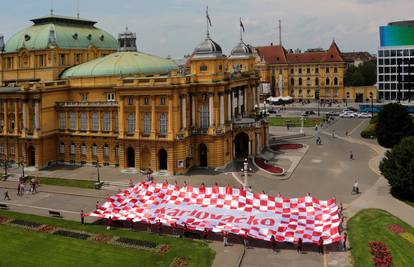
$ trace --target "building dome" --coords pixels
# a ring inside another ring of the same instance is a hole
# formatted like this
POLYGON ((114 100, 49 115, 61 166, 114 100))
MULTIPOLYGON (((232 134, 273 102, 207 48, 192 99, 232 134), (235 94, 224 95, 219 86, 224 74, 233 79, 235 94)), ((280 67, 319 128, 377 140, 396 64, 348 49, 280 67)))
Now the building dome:
POLYGON ((127 52, 116 52, 108 55, 70 68, 62 73, 61 78, 73 78, 88 77, 111 76, 131 75, 146 74, 144 75, 153 74, 166 74, 174 70, 178 70, 178 66, 171 60, 139 52, 125 51, 127 52))
POLYGON ((94 46, 99 49, 117 49, 117 41, 112 35, 94 26, 97 22, 78 18, 52 15, 43 17, 30 20, 35 24, 30 27, 26 28, 15 34, 7 41, 4 50, 6 52, 15 52, 22 48, 25 48, 29 50, 40 50, 48 48, 50 46, 55 46, 61 48, 85 49, 94 46))
POLYGON ((233 48, 231 52, 231 57, 247 57, 252 55, 253 54, 252 49, 241 40, 236 46, 236 47, 233 48))
POLYGON ((221 57, 222 55, 222 51, 221 47, 208 36, 207 37, 207 38, 196 47, 194 51, 194 57, 192 58, 221 57))

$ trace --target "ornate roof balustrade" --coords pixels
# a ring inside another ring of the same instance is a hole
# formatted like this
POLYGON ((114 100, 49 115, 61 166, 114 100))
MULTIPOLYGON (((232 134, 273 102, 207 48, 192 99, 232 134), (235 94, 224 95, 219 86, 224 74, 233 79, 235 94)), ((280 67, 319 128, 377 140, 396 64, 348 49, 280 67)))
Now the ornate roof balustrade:
POLYGON ((63 108, 69 108, 88 107, 118 107, 118 102, 114 101, 100 101, 88 102, 84 101, 79 102, 73 101, 66 101, 62 102, 56 102, 56 107, 63 108))

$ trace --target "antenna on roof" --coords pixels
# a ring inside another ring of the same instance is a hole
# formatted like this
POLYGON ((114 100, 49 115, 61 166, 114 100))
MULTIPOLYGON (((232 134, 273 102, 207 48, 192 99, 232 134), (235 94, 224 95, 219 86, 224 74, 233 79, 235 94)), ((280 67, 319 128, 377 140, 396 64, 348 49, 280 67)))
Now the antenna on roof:
POLYGON ((79 7, 79 0, 76 0, 76 4, 77 16, 78 20, 80 18, 79 7))
POLYGON ((53 0, 51 0, 51 1, 50 5, 51 3, 50 15, 53 15, 54 10, 53 9, 53 0))
POLYGON ((278 22, 279 32, 279 45, 282 46, 282 30, 281 21, 279 18, 278 22))

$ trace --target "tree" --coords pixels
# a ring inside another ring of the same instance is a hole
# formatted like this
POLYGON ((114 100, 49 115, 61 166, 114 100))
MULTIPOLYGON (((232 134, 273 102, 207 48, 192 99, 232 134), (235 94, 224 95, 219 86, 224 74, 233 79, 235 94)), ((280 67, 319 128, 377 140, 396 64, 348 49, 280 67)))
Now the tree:
POLYGON ((376 82, 377 74, 376 61, 374 60, 370 60, 372 61, 368 61, 364 62, 357 67, 351 65, 346 71, 344 80, 345 86, 367 86, 374 85, 376 82))
POLYGON ((401 142, 393 147, 392 150, 386 152, 385 158, 381 162, 379 167, 381 171, 384 176, 388 181, 391 187, 391 193, 401 198, 409 200, 414 200, 414 136, 410 136, 412 137, 407 137, 401 140, 401 142))
POLYGON ((407 108, 397 103, 392 103, 384 106, 382 110, 378 113, 378 122, 375 130, 378 142, 382 146, 388 148, 392 148, 396 144, 400 142, 402 138, 413 135, 414 129, 413 121, 407 110, 407 108))

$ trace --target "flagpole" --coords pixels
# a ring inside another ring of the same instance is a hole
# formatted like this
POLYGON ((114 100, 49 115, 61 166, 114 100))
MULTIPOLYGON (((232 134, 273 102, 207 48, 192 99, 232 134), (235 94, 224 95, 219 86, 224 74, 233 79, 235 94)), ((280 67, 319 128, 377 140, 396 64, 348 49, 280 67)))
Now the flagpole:
POLYGON ((239 24, 240 30, 240 41, 243 41, 242 30, 242 25, 241 27, 242 23, 241 18, 240 19, 240 26, 239 24))
POLYGON ((209 35, 209 20, 208 9, 208 5, 206 8, 206 19, 207 33, 207 38, 211 37, 209 35))

